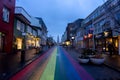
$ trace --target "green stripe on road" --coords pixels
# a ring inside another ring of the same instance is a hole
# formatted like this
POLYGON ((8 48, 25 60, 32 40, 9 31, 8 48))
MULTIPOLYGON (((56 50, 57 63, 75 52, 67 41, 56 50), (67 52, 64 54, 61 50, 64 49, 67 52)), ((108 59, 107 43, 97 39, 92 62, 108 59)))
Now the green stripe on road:
POLYGON ((41 80, 54 80, 55 71, 56 61, 57 48, 55 48, 52 53, 51 57, 43 73, 40 79, 41 80))

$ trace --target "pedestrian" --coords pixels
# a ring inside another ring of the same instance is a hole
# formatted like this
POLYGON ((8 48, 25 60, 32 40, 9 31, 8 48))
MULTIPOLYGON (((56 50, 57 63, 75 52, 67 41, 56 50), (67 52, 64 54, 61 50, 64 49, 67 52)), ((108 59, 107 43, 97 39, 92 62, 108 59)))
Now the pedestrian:
POLYGON ((114 51, 114 47, 112 43, 108 42, 108 50, 110 55, 112 55, 113 51, 114 51))

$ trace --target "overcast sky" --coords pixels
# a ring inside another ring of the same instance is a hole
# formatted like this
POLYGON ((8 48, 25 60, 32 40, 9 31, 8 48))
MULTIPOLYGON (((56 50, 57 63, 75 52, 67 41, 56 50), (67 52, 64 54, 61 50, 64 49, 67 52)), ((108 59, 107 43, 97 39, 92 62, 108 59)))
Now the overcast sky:
POLYGON ((55 40, 58 35, 61 37, 62 33, 63 34, 68 23, 72 22, 79 18, 85 18, 94 10, 99 6, 102 5, 104 0, 17 0, 16 5, 16 6, 20 6, 24 8, 29 14, 35 17, 39 17, 43 18, 43 20, 45 23, 47 27, 48 31, 48 36, 53 36, 55 40))

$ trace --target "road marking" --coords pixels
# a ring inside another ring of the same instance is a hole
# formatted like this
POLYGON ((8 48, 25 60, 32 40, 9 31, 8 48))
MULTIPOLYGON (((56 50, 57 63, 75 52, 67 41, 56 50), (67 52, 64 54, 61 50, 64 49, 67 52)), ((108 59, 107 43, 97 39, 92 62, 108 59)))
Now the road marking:
POLYGON ((55 69, 56 61, 57 48, 56 47, 52 53, 50 60, 47 65, 40 79, 41 80, 54 80, 55 69))

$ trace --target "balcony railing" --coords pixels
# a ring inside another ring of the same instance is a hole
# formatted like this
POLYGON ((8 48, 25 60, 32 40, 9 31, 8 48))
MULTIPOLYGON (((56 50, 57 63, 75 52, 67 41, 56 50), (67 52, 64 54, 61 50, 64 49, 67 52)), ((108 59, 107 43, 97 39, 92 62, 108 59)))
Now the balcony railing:
POLYGON ((15 10, 15 14, 19 14, 23 16, 29 21, 31 20, 31 18, 29 14, 21 7, 16 7, 15 10))

